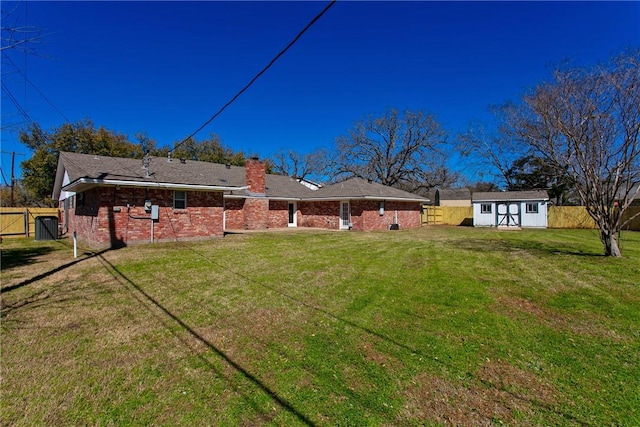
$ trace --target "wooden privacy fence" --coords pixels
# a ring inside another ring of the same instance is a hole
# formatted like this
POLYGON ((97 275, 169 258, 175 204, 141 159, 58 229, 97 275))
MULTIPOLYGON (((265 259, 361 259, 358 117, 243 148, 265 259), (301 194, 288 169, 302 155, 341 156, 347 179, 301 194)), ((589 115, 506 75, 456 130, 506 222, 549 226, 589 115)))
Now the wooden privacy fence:
MULTIPOLYGON (((598 228, 583 206, 548 206, 547 228, 588 229, 598 228)), ((454 225, 473 226, 473 207, 443 206, 423 206, 422 213, 422 223, 430 225, 454 225)), ((640 231, 640 206, 632 206, 625 212, 624 219, 638 215, 627 224, 623 229, 627 230, 640 231)))
POLYGON ((60 219, 58 208, 18 208, 0 207, 0 237, 4 238, 15 237, 35 237, 35 226, 36 218, 42 216, 52 216, 60 219))
POLYGON ((623 218, 631 218, 635 215, 637 215, 623 228, 627 230, 640 231, 640 206, 632 206, 627 210, 623 216, 623 218))
POLYGON ((590 229, 597 228, 595 222, 589 215, 585 207, 583 206, 549 206, 547 217, 548 228, 590 229))
POLYGON ((473 226, 473 208, 470 206, 463 207, 457 206, 424 206, 422 212, 422 224, 439 225, 473 226))
MULTIPOLYGON (((595 229, 597 227, 594 221, 587 212, 585 207, 579 206, 550 206, 548 210, 548 228, 580 228, 595 229)), ((640 206, 631 206, 625 212, 623 216, 623 220, 634 218, 622 228, 626 230, 640 231, 640 206)))

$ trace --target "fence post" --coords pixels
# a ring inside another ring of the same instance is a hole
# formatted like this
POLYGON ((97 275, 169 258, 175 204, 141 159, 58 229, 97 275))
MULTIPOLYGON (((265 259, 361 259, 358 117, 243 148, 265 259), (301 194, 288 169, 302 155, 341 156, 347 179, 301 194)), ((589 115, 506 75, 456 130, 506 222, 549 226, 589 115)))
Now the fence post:
POLYGON ((29 225, 28 208, 25 208, 24 215, 25 236, 27 239, 29 236, 29 225))

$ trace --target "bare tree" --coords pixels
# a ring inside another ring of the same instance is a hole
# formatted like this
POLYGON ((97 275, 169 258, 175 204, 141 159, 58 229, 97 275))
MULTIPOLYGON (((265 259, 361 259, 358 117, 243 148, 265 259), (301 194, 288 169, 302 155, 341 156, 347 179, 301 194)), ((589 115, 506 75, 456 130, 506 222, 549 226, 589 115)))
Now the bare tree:
POLYGON ((277 174, 289 176, 301 180, 312 178, 322 180, 321 178, 326 175, 327 165, 327 161, 331 157, 325 149, 319 149, 314 151, 304 154, 291 150, 281 151, 275 154, 271 160, 273 167, 273 172, 277 174))
POLYGON ((523 108, 511 116, 510 128, 516 140, 525 144, 552 164, 569 172, 586 209, 598 226, 605 256, 621 256, 617 234, 633 217, 623 215, 634 199, 640 195, 640 51, 635 51, 613 58, 607 64, 589 69, 560 69, 554 73, 552 82, 541 84, 530 94, 524 97, 523 108))
POLYGON ((375 181, 385 185, 402 188, 411 191, 443 185, 442 179, 451 179, 451 173, 444 173, 446 157, 442 149, 446 140, 446 134, 434 116, 421 111, 406 111, 402 114, 393 109, 378 117, 368 117, 356 123, 354 128, 345 136, 336 138, 337 152, 331 159, 330 163, 333 180, 354 176, 375 181))
POLYGON ((20 23, 18 11, 19 3, 16 3, 7 10, 6 4, 2 5, 1 15, 2 21, 0 51, 5 52, 11 50, 19 50, 31 54, 36 53, 30 44, 40 39, 43 35, 43 30, 37 27, 26 25, 20 23))
POLYGON ((473 170, 475 174, 483 179, 489 179, 508 188, 513 185, 512 178, 509 172, 517 158, 524 156, 527 151, 522 149, 505 130, 503 123, 515 106, 509 103, 501 106, 492 106, 490 109, 496 120, 497 125, 493 127, 478 123, 470 125, 468 130, 456 136, 456 147, 461 156, 466 159, 468 168, 473 170))

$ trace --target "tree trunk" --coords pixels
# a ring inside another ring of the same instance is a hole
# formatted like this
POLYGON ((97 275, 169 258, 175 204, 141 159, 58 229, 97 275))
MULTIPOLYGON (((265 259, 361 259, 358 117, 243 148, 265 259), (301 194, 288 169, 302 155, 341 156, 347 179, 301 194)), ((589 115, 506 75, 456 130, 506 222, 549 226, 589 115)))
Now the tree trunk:
POLYGON ((617 238, 615 233, 613 233, 607 230, 600 230, 600 236, 601 240, 605 248, 605 256, 621 257, 621 253, 619 247, 617 238))

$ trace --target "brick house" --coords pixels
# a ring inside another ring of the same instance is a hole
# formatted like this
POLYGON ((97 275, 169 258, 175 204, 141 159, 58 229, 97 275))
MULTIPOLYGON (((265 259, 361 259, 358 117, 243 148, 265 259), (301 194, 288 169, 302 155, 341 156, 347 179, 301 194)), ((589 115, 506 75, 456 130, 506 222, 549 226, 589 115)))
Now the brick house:
POLYGON ((294 227, 314 227, 330 229, 377 230, 399 227, 408 228, 420 226, 420 206, 427 200, 406 192, 356 178, 315 190, 290 177, 266 174, 264 163, 255 158, 250 159, 245 167, 241 167, 197 161, 154 157, 144 166, 142 160, 62 152, 59 157, 53 193, 54 200, 58 200, 62 213, 61 225, 63 233, 76 234, 80 242, 93 248, 116 247, 138 242, 199 239, 225 235, 225 231, 294 227))

